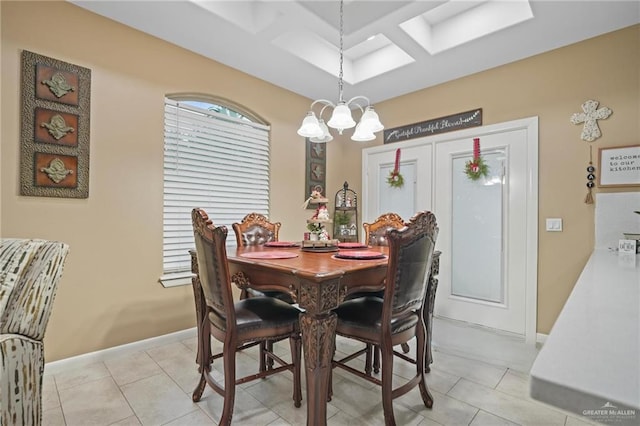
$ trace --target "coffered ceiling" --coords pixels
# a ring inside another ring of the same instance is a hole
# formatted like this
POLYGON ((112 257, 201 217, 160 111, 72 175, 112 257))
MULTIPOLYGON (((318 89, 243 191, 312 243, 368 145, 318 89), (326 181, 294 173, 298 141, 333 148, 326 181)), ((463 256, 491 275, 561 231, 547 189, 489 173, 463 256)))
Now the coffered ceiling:
MULTIPOLYGON (((344 0, 344 98, 365 94, 374 103, 528 57, 635 24, 640 22, 640 1, 558 1, 544 0, 456 1, 398 0, 394 1, 344 0)), ((112 1, 70 1, 74 4, 262 79, 311 99, 324 98, 336 101, 338 96, 339 48, 339 1, 279 0, 255 0, 112 1)))

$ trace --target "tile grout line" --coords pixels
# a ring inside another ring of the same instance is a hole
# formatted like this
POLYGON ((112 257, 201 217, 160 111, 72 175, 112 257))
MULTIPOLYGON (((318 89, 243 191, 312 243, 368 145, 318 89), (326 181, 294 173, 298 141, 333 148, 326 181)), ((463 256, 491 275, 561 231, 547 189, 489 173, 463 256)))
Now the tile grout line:
POLYGON ((497 388, 500 384, 507 374, 507 373, 509 370, 509 368, 506 368, 504 372, 496 384, 492 389, 497 390, 498 390, 497 388))
POLYGON ((57 384, 57 381, 55 375, 52 375, 54 382, 56 393, 58 400, 63 419, 64 425, 66 426, 67 424, 65 413, 62 405, 62 401, 60 395, 57 384))
MULTIPOLYGON (((110 373, 111 377, 111 378, 118 389, 118 390, 124 399, 131 410, 131 411, 141 425, 143 424, 138 415, 136 411, 133 407, 128 399, 122 390, 121 386, 117 383, 111 374, 111 372, 105 364, 105 366, 110 373)), ((118 422, 127 418, 126 416, 125 418, 118 420, 118 422)), ((117 422, 113 422, 113 423, 117 423, 117 422)))
POLYGON ((470 421, 469 420, 468 426, 470 426, 473 422, 477 416, 480 412, 482 410, 478 409, 475 413, 470 421))
MULTIPOLYGON (((157 365, 164 375, 168 377, 168 379, 172 381, 187 397, 191 402, 191 403, 195 405, 196 410, 194 410, 179 417, 171 420, 165 423, 169 423, 194 412, 198 410, 202 412, 210 419, 215 422, 215 420, 192 399, 192 392, 194 391, 189 392, 185 391, 157 361, 144 349, 145 354, 157 365)), ((188 346, 184 345, 190 352, 192 350, 188 346)))

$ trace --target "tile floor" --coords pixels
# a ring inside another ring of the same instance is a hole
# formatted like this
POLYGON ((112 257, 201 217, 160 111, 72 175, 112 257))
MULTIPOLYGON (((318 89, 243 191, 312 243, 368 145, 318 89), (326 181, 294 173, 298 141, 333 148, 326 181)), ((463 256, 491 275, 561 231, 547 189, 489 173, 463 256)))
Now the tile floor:
MULTIPOLYGON (((222 409, 222 398, 208 388, 199 403, 191 402, 191 394, 198 380, 195 361, 196 336, 189 338, 105 357, 102 361, 91 363, 65 363, 64 367, 45 368, 43 399, 43 425, 216 425, 222 409)), ((434 363, 428 376, 428 385, 435 399, 433 410, 424 408, 417 388, 394 401, 394 411, 398 425, 529 425, 536 426, 559 425, 574 426, 591 424, 588 420, 535 401, 528 396, 529 370, 538 350, 526 345, 514 337, 437 318, 434 323, 434 363)), ((292 404, 292 376, 287 372, 244 384, 237 390, 233 422, 239 425, 306 425, 306 404, 297 410, 292 404)), ((380 388, 337 368, 334 372, 333 386, 334 396, 328 407, 328 425, 384 425, 380 388)), ((238 375, 257 372, 257 347, 238 354, 238 375)), ((413 370, 411 365, 398 360, 394 372, 394 387, 403 383, 413 370)), ((337 339, 337 351, 347 353, 357 344, 345 339, 337 339)), ((288 343, 277 346, 278 353, 286 359, 289 349, 288 343)), ((218 362, 214 374, 222 376, 218 362)))

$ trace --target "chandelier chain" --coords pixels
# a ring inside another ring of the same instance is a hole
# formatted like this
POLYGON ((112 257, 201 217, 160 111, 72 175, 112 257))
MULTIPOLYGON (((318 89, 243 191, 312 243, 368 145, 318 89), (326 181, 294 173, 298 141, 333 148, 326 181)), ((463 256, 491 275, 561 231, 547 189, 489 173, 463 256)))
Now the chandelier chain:
POLYGON ((340 38, 339 42, 340 42, 339 50, 340 54, 339 67, 339 102, 343 102, 343 0, 340 0, 340 21, 339 26, 340 38))
POLYGON ((297 132, 298 135, 308 138, 312 143, 325 143, 333 140, 333 136, 329 133, 329 128, 335 129, 341 136, 345 129, 355 128, 351 139, 355 141, 370 141, 375 139, 374 133, 379 132, 384 128, 368 98, 364 96, 355 96, 345 102, 343 95, 344 79, 344 0, 339 0, 340 5, 339 12, 339 77, 338 82, 339 98, 336 104, 330 100, 324 99, 317 99, 312 102, 310 109, 297 132), (328 108, 334 108, 330 118, 325 124, 323 113, 328 108), (352 115, 352 109, 358 108, 361 114, 360 121, 356 122, 352 115), (313 109, 315 105, 322 105, 317 118, 313 109))

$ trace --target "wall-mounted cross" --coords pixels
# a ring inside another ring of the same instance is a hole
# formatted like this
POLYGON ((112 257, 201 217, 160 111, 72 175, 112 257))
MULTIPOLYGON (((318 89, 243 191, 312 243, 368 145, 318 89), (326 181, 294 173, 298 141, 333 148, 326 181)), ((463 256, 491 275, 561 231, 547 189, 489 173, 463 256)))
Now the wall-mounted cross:
POLYGON ((574 113, 570 119, 571 123, 576 124, 585 123, 581 135, 581 139, 586 141, 591 142, 600 137, 601 133, 597 123, 597 119, 606 119, 612 114, 612 110, 606 107, 598 108, 597 109, 599 102, 594 100, 588 100, 582 104, 583 113, 574 113))

